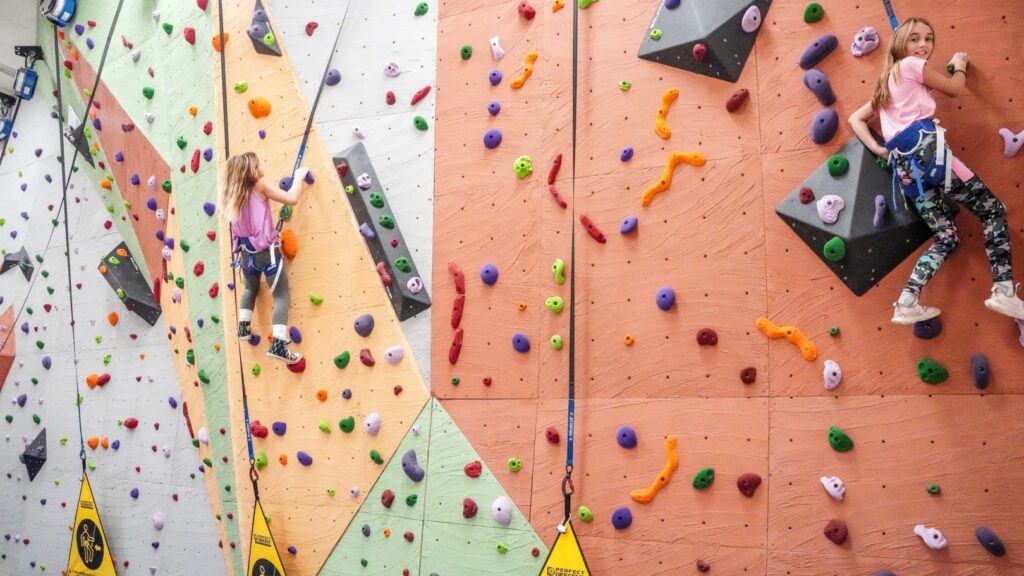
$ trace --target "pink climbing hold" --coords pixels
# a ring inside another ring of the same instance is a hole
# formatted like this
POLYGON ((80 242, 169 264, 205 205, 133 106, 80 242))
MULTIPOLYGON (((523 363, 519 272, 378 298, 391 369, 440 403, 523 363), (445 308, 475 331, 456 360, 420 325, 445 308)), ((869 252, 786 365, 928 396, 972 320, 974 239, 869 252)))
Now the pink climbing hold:
POLYGON ((194 28, 190 27, 186 27, 183 31, 184 38, 189 44, 193 45, 195 44, 196 32, 194 28))
POLYGON ((1012 157, 1016 156, 1024 145, 1024 129, 1015 134, 1006 128, 1001 128, 999 131, 999 135, 1003 138, 1004 144, 1004 155, 1007 157, 1012 157))
POLYGON ((707 48, 703 43, 698 43, 693 46, 692 52, 694 59, 699 62, 703 62, 706 57, 707 53, 707 48))

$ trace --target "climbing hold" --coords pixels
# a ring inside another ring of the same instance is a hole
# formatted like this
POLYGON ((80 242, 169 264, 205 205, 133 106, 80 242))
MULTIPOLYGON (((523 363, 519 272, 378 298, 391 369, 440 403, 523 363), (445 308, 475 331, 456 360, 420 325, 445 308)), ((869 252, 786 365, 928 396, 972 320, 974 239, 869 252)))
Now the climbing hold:
POLYGON ((491 510, 494 520, 499 524, 503 526, 507 526, 511 523, 512 515, 512 502, 505 496, 500 496, 492 502, 491 510))
POLYGON ((698 344, 702 346, 713 346, 717 345, 718 339, 717 333, 712 328, 702 328, 697 332, 696 339, 698 344))
POLYGON ((553 263, 552 268, 553 277, 555 282, 560 285, 564 284, 565 278, 565 264, 564 260, 560 258, 556 258, 553 263))
POLYGON ((143 92, 144 97, 148 99, 152 99, 154 96, 155 92, 154 88, 150 87, 144 87, 142 92, 143 92))
POLYGON ((625 147, 620 153, 620 162, 627 162, 633 158, 634 152, 634 147, 625 147))
POLYGON ((309 298, 311 302, 315 305, 319 306, 324 302, 323 298, 318 295, 314 293, 309 293, 309 298))
POLYGON ((826 242, 823 248, 823 255, 827 260, 835 262, 842 260, 846 255, 846 249, 845 244, 842 238, 838 236, 835 236, 826 242))
POLYGON ((972 356, 971 363, 972 375, 975 387, 982 390, 987 388, 989 383, 989 377, 990 373, 987 358, 985 355, 979 353, 972 356))
POLYGON ((548 442, 552 444, 559 444, 560 440, 560 436, 558 430, 554 427, 548 427, 545 432, 545 436, 548 442))
POLYGON ((824 380, 824 386, 826 390, 833 390, 841 383, 842 377, 842 371, 838 364, 832 360, 826 359, 824 362, 824 370, 823 374, 824 380))
POLYGON ((482 465, 480 461, 474 461, 469 463, 464 466, 464 472, 468 477, 472 478, 476 478, 480 476, 482 472, 482 465))
POLYGON ((355 422, 354 417, 349 416, 339 421, 339 429, 346 433, 349 433, 353 431, 355 426, 355 422))
POLYGON ((461 47, 460 51, 460 55, 463 60, 467 60, 471 58, 473 51, 472 45, 466 44, 461 47))
POLYGON ((830 83, 826 75, 815 67, 805 72, 803 80, 804 85, 811 91, 823 106, 830 106, 835 103, 836 98, 830 83))
POLYGON ((364 428, 367 433, 372 436, 376 436, 379 432, 382 424, 382 419, 379 413, 374 412, 369 414, 368 414, 364 422, 364 428))
POLYGON ((502 141, 502 134, 500 130, 492 128, 486 131, 483 138, 483 142, 486 148, 493 149, 499 146, 502 141))
POLYGON ((362 364, 368 367, 372 367, 376 364, 371 351, 369 348, 364 348, 360 350, 360 360, 362 364))
POLYGON ((745 384, 752 384, 756 381, 757 371, 756 367, 745 367, 740 372, 740 377, 741 381, 745 384))
POLYGON ((561 350, 563 346, 563 341, 562 336, 558 335, 553 335, 550 339, 550 345, 552 349, 557 350, 561 350))
POLYGON ((429 127, 426 119, 421 116, 414 116, 414 125, 418 130, 422 131, 426 131, 429 127))
POLYGON ((877 229, 883 228, 885 223, 885 216, 887 209, 887 205, 884 196, 880 194, 876 195, 874 200, 875 208, 875 212, 873 218, 873 226, 877 229))
POLYGON ((638 220, 636 216, 631 215, 623 218, 620 225, 620 234, 630 234, 636 231, 638 223, 638 220))
POLYGON ((759 474, 752 473, 743 473, 737 480, 737 487, 741 494, 747 497, 753 497, 762 480, 759 474))
POLYGON ((428 85, 415 92, 411 100, 410 105, 415 105, 429 94, 432 86, 428 85))
POLYGON ((311 456, 303 451, 298 451, 296 455, 299 462, 304 466, 309 466, 314 462, 311 456))
POLYGON ((369 337, 373 330, 375 325, 373 315, 366 313, 368 314, 363 314, 357 317, 354 322, 354 331, 360 336, 364 337, 369 337))
POLYGON ((531 6, 527 0, 522 0, 518 5, 517 9, 520 16, 527 20, 531 20, 535 17, 536 13, 535 9, 531 6))
POLYGON ((663 31, 658 28, 654 28, 649 32, 649 37, 653 40, 657 41, 661 39, 663 35, 663 31))
POLYGON ((276 436, 285 436, 287 429, 287 423, 279 421, 272 424, 272 429, 276 436))
POLYGON ((672 88, 663 93, 661 100, 661 105, 656 115, 655 128, 655 133, 661 138, 666 140, 670 138, 672 133, 666 122, 670 105, 679 97, 679 90, 676 88, 672 88))
POLYGON ((749 89, 743 88, 734 92, 729 98, 726 103, 726 110, 730 113, 736 113, 749 98, 749 89))
POLYGON ((629 527, 632 522, 632 514, 629 508, 625 507, 621 507, 614 510, 612 514, 612 523, 614 528, 618 530, 623 530, 629 527))
POLYGON ((400 345, 394 345, 384 350, 385 360, 390 364, 398 364, 404 357, 404 348, 400 345))
POLYGON ((493 116, 497 116, 501 110, 501 106, 499 102, 495 101, 490 101, 487 108, 489 113, 493 116))
POLYGON ((428 4, 425 2, 420 2, 416 7, 414 13, 415 16, 421 16, 427 13, 428 9, 428 4))
POLYGON ((510 471, 514 473, 519 473, 522 469, 522 460, 517 457, 512 457, 507 460, 507 465, 510 471))
POLYGON ((705 467, 697 472, 693 479, 692 484, 695 489, 702 490, 710 487, 714 480, 715 470, 711 467, 705 467))
POLYGON ((523 155, 516 159, 513 167, 516 174, 519 179, 524 179, 532 174, 533 170, 532 165, 532 160, 528 155, 523 155))
POLYGON ((839 214, 845 207, 845 203, 842 197, 831 194, 822 197, 816 204, 818 214, 822 221, 827 224, 833 224, 838 220, 839 214))
POLYGON ((195 41, 195 29, 190 27, 183 28, 183 34, 184 38, 189 44, 194 45, 195 41))
POLYGON ((577 513, 579 518, 584 522, 588 523, 593 522, 594 516, 591 510, 586 506, 581 505, 578 509, 577 513))
POLYGON ((505 54, 505 52, 500 45, 500 39, 497 35, 488 40, 495 60, 499 60, 503 58, 505 54))
POLYGON ((545 304, 548 309, 555 313, 561 313, 564 308, 564 301, 561 297, 557 296, 553 296, 546 299, 545 304))
POLYGON ((453 329, 458 329, 463 315, 465 296, 464 294, 457 294, 453 302, 453 307, 451 317, 451 325, 453 329))
POLYGON ((817 350, 813 342, 806 338, 799 329, 789 326, 778 327, 766 318, 759 318, 756 322, 756 327, 770 339, 786 338, 790 342, 800 348, 802 354, 806 360, 811 361, 815 360, 817 356, 817 350))
POLYGON ((825 15, 824 9, 820 4, 812 2, 808 4, 805 8, 803 16, 805 23, 814 23, 820 21, 825 15))
POLYGON ((813 192, 810 188, 805 187, 800 189, 799 195, 799 199, 802 204, 809 204, 815 200, 815 196, 813 192))
POLYGON ((857 33, 851 45, 851 53, 856 57, 860 57, 869 53, 879 46, 880 42, 879 36, 876 30, 871 26, 867 26, 860 29, 857 33))
POLYGON ((523 87, 532 74, 534 65, 538 57, 538 53, 532 49, 525 56, 525 65, 523 71, 515 77, 514 77, 510 83, 511 89, 518 89, 523 87))
POLYGON ((824 488, 832 498, 838 501, 843 501, 846 489, 843 481, 839 478, 835 476, 821 476, 820 481, 824 488))
POLYGON ((830 141, 835 135, 839 126, 839 121, 838 114, 832 108, 826 108, 819 111, 812 119, 809 131, 811 139, 815 144, 821 145, 830 141))
POLYGON ((949 375, 946 368, 936 361, 926 358, 922 358, 917 365, 917 371, 921 380, 929 384, 939 384, 945 381, 949 375))
POLYGON ((616 440, 620 447, 628 449, 636 448, 638 442, 636 433, 634 429, 628 425, 624 425, 619 427, 616 433, 616 440))
POLYGON ((699 62, 703 62, 706 57, 707 53, 707 47, 702 43, 697 43, 693 46, 692 53, 694 59, 699 62))
POLYGON ((522 353, 527 353, 530 349, 530 344, 529 340, 527 336, 521 333, 515 333, 512 340, 512 344, 515 351, 522 353))
POLYGON ((656 295, 656 303, 659 308, 664 311, 669 311, 674 306, 676 298, 674 290, 669 287, 664 287, 659 289, 656 295))
POLYGON ((848 535, 848 528, 844 521, 837 519, 831 519, 824 528, 824 536, 838 546, 844 543, 848 535))
POLYGON ((564 8, 564 0, 554 0, 552 4, 552 13, 557 12, 563 8, 564 8))
POLYGON ((673 151, 669 155, 659 181, 646 189, 641 196, 641 200, 642 206, 648 206, 653 199, 654 195, 666 191, 671 185, 675 168, 681 163, 687 164, 697 167, 706 165, 706 157, 700 152, 685 152, 673 151))
POLYGON ((998 132, 1003 139, 1004 143, 1004 155, 1007 157, 1012 157, 1016 156, 1024 145, 1024 130, 1021 131, 1015 134, 1007 128, 1001 128, 998 132))
POLYGON ((581 223, 593 239, 599 243, 603 244, 606 243, 606 238, 602 231, 597 227, 587 215, 581 214, 579 218, 581 223))
POLYGON ((457 363, 463 342, 463 329, 460 328, 455 331, 452 342, 449 349, 449 362, 453 365, 457 363))
POLYGON ((489 72, 488 79, 492 86, 497 86, 502 80, 502 75, 501 71, 497 69, 494 69, 489 72))
POLYGON ((672 475, 678 466, 678 456, 676 452, 677 440, 675 436, 670 435, 665 438, 664 446, 666 462, 662 469, 649 487, 631 491, 630 495, 633 500, 640 503, 651 503, 659 490, 665 487, 669 482, 672 475))
POLYGON ((941 334, 943 325, 942 326, 941 318, 936 317, 932 319, 916 322, 913 327, 913 333, 917 338, 925 340, 933 339, 941 334))
POLYGON ((424 469, 418 464, 416 453, 414 449, 410 449, 402 456, 402 468, 408 478, 414 482, 419 482, 423 480, 425 473, 424 469))
POLYGON ((630 90, 632 85, 631 82, 625 80, 621 80, 618 85, 621 91, 628 91, 630 90))
POLYGON ((463 501, 463 511, 462 513, 464 518, 469 519, 475 517, 478 511, 478 507, 476 503, 473 499, 466 497, 463 501))
POLYGON ((838 426, 832 425, 829 430, 828 438, 830 446, 837 452, 846 452, 850 450, 854 447, 854 441, 841 429, 838 426))
POLYGON ((825 34, 811 43, 803 53, 800 58, 799 64, 802 69, 807 70, 814 67, 827 57, 838 45, 838 38, 832 34, 825 34))
POLYGON ((334 86, 341 82, 341 72, 333 68, 328 71, 326 76, 324 82, 327 86, 334 86))
POLYGON ((751 33, 755 32, 760 27, 762 20, 761 11, 757 5, 751 5, 745 12, 741 20, 741 27, 744 32, 751 33))
POLYGON ((1007 553, 1004 545, 1001 540, 993 531, 986 527, 981 526, 975 529, 975 535, 979 542, 988 552, 997 557, 1002 557, 1007 553))
POLYGON ((260 97, 249 99, 248 104, 248 108, 252 116, 258 119, 268 116, 271 112, 271 104, 266 98, 260 97))
POLYGON ((318 27, 318 23, 314 21, 309 21, 305 26, 305 32, 310 38, 318 27))
POLYGON ((944 549, 947 545, 947 541, 943 534, 937 528, 928 528, 921 524, 919 524, 914 526, 914 533, 919 536, 922 540, 930 549, 935 550, 944 549))
POLYGON ((340 369, 346 368, 351 358, 350 352, 346 351, 336 356, 335 356, 333 360, 336 367, 340 369))

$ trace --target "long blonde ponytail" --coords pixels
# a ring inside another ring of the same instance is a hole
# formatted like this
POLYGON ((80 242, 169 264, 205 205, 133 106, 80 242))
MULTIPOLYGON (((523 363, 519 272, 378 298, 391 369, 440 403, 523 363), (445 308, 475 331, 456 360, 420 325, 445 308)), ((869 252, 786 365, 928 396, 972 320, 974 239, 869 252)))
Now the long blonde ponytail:
POLYGON ((259 159, 253 151, 230 157, 226 165, 225 183, 220 190, 219 204, 222 216, 230 223, 236 221, 244 204, 252 192, 259 177, 259 159))
POLYGON ((899 82, 899 77, 897 64, 905 55, 904 51, 914 25, 918 23, 922 23, 928 26, 934 34, 934 28, 925 18, 913 17, 905 20, 896 28, 890 38, 886 52, 885 60, 871 100, 872 111, 877 114, 888 102, 889 96, 888 81, 891 75, 899 82))

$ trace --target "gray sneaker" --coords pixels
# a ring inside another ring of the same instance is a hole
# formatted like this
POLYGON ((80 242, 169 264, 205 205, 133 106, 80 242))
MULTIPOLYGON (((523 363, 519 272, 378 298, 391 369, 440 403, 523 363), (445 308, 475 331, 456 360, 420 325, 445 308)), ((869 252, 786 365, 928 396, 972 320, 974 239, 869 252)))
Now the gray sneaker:
POLYGON ((918 322, 933 319, 941 314, 941 310, 937 308, 922 305, 918 303, 913 306, 903 306, 897 302, 893 304, 895 310, 891 322, 900 325, 912 325, 918 322))
POLYGON ((1020 320, 1024 320, 1024 302, 1017 295, 1020 285, 1018 282, 1013 288, 1012 292, 1008 294, 995 285, 992 289, 992 295, 984 303, 987 308, 998 313, 1020 320))

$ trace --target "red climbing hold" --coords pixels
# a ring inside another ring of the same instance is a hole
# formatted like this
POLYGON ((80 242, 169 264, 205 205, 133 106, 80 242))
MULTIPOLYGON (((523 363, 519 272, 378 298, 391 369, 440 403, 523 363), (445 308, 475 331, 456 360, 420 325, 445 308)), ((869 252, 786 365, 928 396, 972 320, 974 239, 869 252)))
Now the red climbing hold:
POLYGON ((559 192, 553 184, 549 186, 549 192, 558 205, 563 209, 567 208, 567 203, 561 196, 559 192))
POLYGON ((403 536, 406 541, 410 543, 414 541, 414 536, 413 532, 410 531, 406 531, 403 536))
POLYGON ((211 241, 215 241, 216 239, 216 231, 208 231, 206 234, 207 238, 211 241))
POLYGON ((183 28, 183 34, 185 39, 189 44, 194 45, 195 43, 196 32, 194 28, 190 27, 183 28))
POLYGON ((596 225, 591 220, 587 215, 580 215, 580 221, 586 229, 589 234, 599 243, 606 243, 606 239, 604 235, 596 225))
POLYGON ((208 0, 197 0, 197 5, 200 10, 205 12, 207 8, 208 4, 208 0))
POLYGON ((480 476, 482 471, 482 465, 480 461, 474 461, 469 463, 464 467, 464 471, 466 475, 472 478, 476 478, 480 476))
POLYGON ((130 417, 123 422, 126 429, 132 430, 136 429, 139 423, 137 419, 133 417, 130 417))
POLYGON ((193 271, 194 275, 198 277, 202 275, 205 269, 205 267, 202 261, 198 261, 194 266, 193 271))
POLYGON ((557 429, 553 427, 548 427, 545 432, 545 435, 548 442, 552 444, 559 444, 560 440, 560 435, 557 429))
POLYGON ((159 305, 160 303, 160 291, 161 283, 159 278, 153 278, 153 303, 159 305))
POLYGON ((337 165, 336 169, 339 177, 340 178, 344 178, 347 173, 348 169, 348 165, 344 163, 337 165))
POLYGON ((395 498, 394 493, 390 489, 386 489, 381 495, 381 504, 386 508, 390 508, 395 498))
POLYGON ((526 0, 522 0, 518 5, 518 11, 521 17, 527 20, 531 20, 536 16, 536 11, 526 0))
POLYGON ((314 21, 309 21, 305 26, 305 32, 308 36, 312 36, 314 32, 318 27, 318 23, 314 21))
POLYGON ((483 384, 486 386, 491 386, 492 384, 492 378, 488 376, 483 379, 483 384))
POLYGON ((393 392, 395 396, 397 396, 401 394, 404 388, 400 385, 395 385, 393 388, 393 392))
POLYGON ((698 559, 696 563, 696 567, 699 572, 705 573, 710 571, 710 565, 703 560, 698 559))
POLYGON ((208 121, 204 124, 203 131, 205 135, 210 135, 213 127, 212 122, 208 121))
POLYGON ((478 507, 475 501, 470 498, 465 498, 463 502, 463 517, 467 519, 473 518, 477 513, 478 507))
POLYGON ((456 291, 459 294, 465 294, 465 277, 463 272, 459 266, 455 262, 450 262, 448 266, 448 271, 452 274, 455 285, 456 291))
POLYGON ((258 419, 250 423, 250 431, 252 435, 258 438, 266 438, 269 432, 268 428, 260 423, 258 419))
POLYGON ((717 344, 718 340, 717 332, 710 328, 703 328, 698 331, 696 338, 698 344, 702 346, 713 346, 717 344))
POLYGON ((427 85, 415 93, 411 100, 411 105, 415 105, 425 97, 431 91, 431 86, 427 85))
POLYGON ((197 173, 200 167, 200 161, 201 153, 199 149, 196 149, 193 154, 191 161, 191 168, 193 173, 197 173))
POLYGON ((301 373, 305 371, 306 365, 306 358, 300 358, 296 363, 287 365, 287 369, 293 373, 301 373))
POLYGON ((707 47, 703 44, 699 43, 694 45, 692 52, 694 59, 701 63, 704 60, 707 54, 707 47))
POLYGON ((757 371, 756 367, 747 367, 742 369, 740 373, 740 377, 741 381, 745 384, 752 384, 756 381, 757 371))
POLYGON ((458 294, 454 300, 451 318, 451 325, 453 329, 458 329, 461 323, 464 309, 465 295, 463 294, 458 294))
POLYGON ((539 557, 540 553, 540 552, 539 548, 535 547, 533 547, 531 551, 531 555, 534 557, 539 557))
POLYGON ((463 329, 459 328, 456 331, 449 349, 449 354, 448 356, 450 364, 455 365, 458 361, 462 346, 463 340, 463 329))
POLYGON ((394 105, 396 102, 396 97, 393 91, 387 91, 385 99, 387 104, 390 105, 394 105))
POLYGON ((731 95, 726 104, 726 108, 729 113, 736 113, 747 100, 749 96, 749 90, 745 88, 738 90, 731 95))
POLYGON ((219 284, 215 282, 210 288, 208 292, 210 299, 215 298, 218 296, 219 292, 219 284))
POLYGON ((562 161, 562 154, 558 154, 553 160, 553 164, 549 172, 548 179, 547 181, 549 185, 554 184, 556 178, 560 168, 562 161))
POLYGON ((802 204, 809 204, 815 200, 815 196, 812 189, 805 187, 800 189, 799 195, 799 199, 802 204))
POLYGON ((372 353, 369 348, 365 348, 360 351, 360 360, 365 366, 370 367, 375 366, 375 361, 372 355, 372 353))
POLYGON ((384 286, 390 287, 392 284, 392 277, 387 273, 385 262, 380 262, 376 264, 376 269, 379 275, 384 286))

